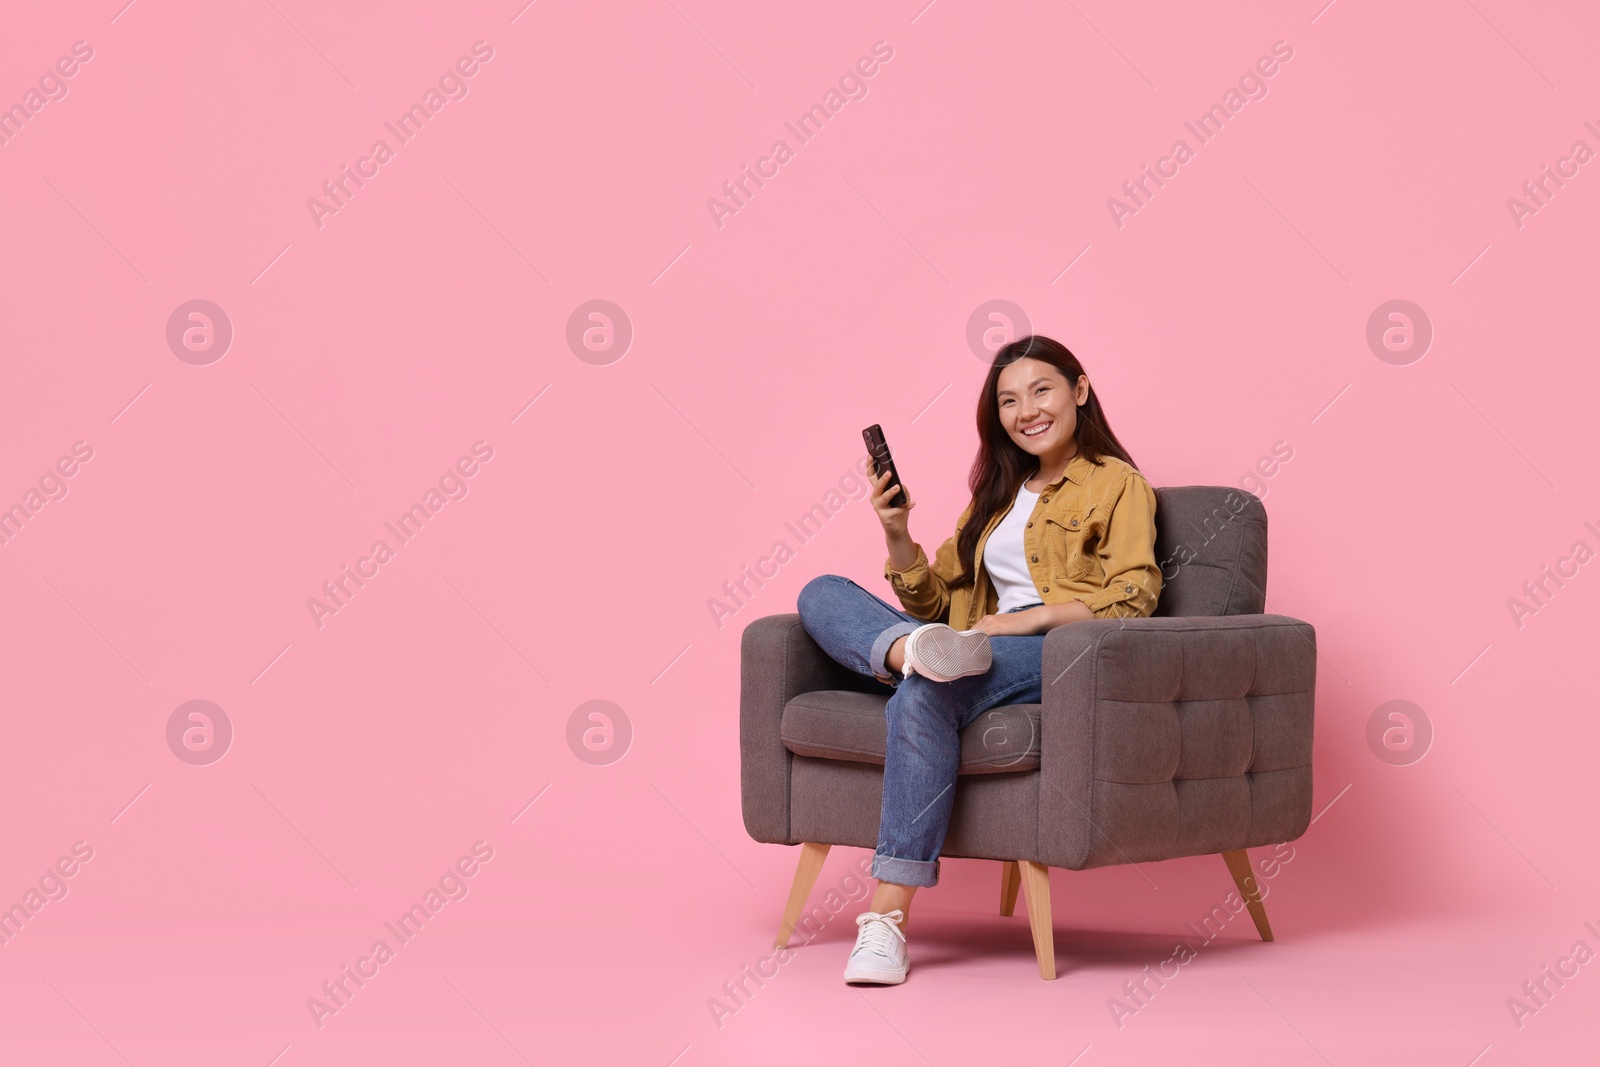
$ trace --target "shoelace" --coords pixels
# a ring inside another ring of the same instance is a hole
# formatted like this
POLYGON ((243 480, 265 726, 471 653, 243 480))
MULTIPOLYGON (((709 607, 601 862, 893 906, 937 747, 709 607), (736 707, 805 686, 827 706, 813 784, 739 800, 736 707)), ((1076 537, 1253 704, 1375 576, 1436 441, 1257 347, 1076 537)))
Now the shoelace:
POLYGON ((898 925, 905 915, 901 909, 895 909, 887 913, 868 912, 857 916, 856 921, 861 935, 857 951, 863 950, 887 956, 894 939, 898 938, 901 943, 905 942, 905 936, 898 925))

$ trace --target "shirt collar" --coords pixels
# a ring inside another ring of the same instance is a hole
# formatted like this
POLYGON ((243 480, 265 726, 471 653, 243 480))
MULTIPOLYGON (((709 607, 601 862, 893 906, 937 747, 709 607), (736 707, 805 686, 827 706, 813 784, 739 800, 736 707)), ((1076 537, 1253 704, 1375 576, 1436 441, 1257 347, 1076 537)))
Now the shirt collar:
POLYGON ((1080 450, 1068 463, 1060 476, 1049 484, 1046 488, 1054 488, 1064 480, 1072 482, 1076 485, 1083 485, 1088 479, 1094 464, 1087 460, 1080 450))

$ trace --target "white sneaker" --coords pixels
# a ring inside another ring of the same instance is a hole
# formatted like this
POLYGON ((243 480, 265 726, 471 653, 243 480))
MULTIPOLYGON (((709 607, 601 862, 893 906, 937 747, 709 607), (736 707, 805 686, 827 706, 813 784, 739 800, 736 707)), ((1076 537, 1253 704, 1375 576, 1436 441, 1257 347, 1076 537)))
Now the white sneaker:
POLYGON ((987 672, 992 664, 992 649, 988 634, 980 630, 957 631, 944 623, 931 623, 919 627, 908 635, 903 649, 904 675, 917 674, 934 681, 949 682, 958 678, 987 672))
POLYGON ((899 926, 904 914, 900 908, 886 913, 867 912, 857 916, 858 938, 847 962, 844 978, 847 983, 891 985, 905 982, 909 966, 906 938, 899 926))

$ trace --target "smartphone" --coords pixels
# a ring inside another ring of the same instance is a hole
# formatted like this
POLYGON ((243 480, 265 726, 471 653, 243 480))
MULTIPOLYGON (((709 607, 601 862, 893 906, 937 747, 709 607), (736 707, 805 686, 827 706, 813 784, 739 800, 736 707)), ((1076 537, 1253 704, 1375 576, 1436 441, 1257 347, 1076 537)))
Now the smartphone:
POLYGON ((904 507, 907 502, 907 496, 895 466, 880 425, 875 423, 861 432, 874 468, 875 474, 880 474, 886 469, 892 474, 889 484, 900 486, 899 490, 889 503, 893 507, 904 507))

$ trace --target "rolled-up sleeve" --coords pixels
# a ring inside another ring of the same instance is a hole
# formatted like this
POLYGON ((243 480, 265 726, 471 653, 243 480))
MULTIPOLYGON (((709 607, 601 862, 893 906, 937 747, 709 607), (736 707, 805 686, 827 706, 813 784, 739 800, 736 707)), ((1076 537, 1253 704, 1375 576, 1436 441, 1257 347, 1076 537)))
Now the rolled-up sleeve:
POLYGON ((1162 585, 1161 571, 1155 555, 1156 526, 1155 517, 1157 502, 1153 487, 1136 471, 1127 477, 1112 504, 1106 528, 1097 550, 1106 578, 1106 586, 1097 593, 1076 597, 1088 606, 1096 618, 1145 617, 1152 615, 1156 608, 1162 585))
POLYGON ((891 559, 886 558, 884 575, 906 612, 916 617, 930 621, 943 621, 948 614, 951 598, 947 583, 960 573, 957 552, 957 546, 960 530, 972 511, 970 503, 957 522, 957 532, 940 545, 931 564, 921 544, 916 545, 916 559, 903 570, 894 569, 891 559))

